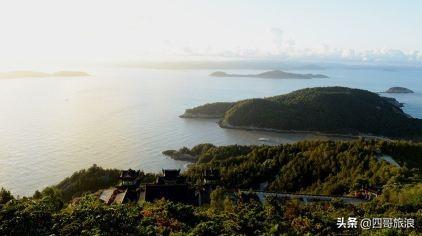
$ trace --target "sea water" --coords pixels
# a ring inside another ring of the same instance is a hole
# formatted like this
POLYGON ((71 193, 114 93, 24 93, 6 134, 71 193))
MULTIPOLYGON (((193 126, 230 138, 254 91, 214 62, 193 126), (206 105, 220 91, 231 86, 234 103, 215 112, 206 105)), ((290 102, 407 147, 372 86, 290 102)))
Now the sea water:
MULTIPOLYGON (((325 86, 345 86, 379 92, 394 86, 402 86, 415 90, 414 94, 384 94, 405 103, 404 110, 414 117, 422 118, 422 71, 414 70, 397 70, 391 71, 371 69, 329 69, 314 71, 296 71, 300 73, 320 73, 328 75, 330 79, 295 80, 248 78, 218 78, 207 76, 215 70, 159 70, 132 68, 93 68, 84 69, 93 76, 88 77, 0 79, 0 185, 19 195, 30 195, 36 190, 56 183, 76 171, 94 164, 107 168, 124 168, 141 169, 148 172, 157 172, 164 168, 182 168, 187 162, 175 161, 164 156, 160 152, 169 149, 177 149, 183 146, 191 147, 200 143, 212 143, 217 145, 240 144, 262 144, 258 138, 269 138, 270 144, 294 142, 305 139, 326 139, 331 138, 309 134, 273 133, 223 129, 218 127, 215 120, 182 119, 178 117, 186 109, 209 102, 226 101, 235 101, 246 98, 275 96, 306 87, 325 86)), ((224 70, 229 73, 259 73, 263 71, 233 70, 224 70)))

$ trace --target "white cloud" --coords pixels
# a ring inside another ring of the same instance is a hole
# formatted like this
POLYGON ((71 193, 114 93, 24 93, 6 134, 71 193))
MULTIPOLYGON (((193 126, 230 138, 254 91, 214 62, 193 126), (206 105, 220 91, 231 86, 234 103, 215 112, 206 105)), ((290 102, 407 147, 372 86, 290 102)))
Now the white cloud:
POLYGON ((262 43, 253 47, 238 47, 234 48, 218 49, 208 46, 205 50, 188 48, 190 50, 184 50, 183 56, 205 56, 239 58, 282 59, 291 59, 343 61, 366 62, 405 63, 422 63, 422 53, 418 51, 404 51, 396 49, 380 48, 369 50, 361 50, 350 48, 345 49, 341 48, 334 48, 327 44, 323 44, 314 48, 302 48, 297 44, 293 36, 288 34, 280 28, 271 28, 268 34, 263 34, 261 41, 262 43))

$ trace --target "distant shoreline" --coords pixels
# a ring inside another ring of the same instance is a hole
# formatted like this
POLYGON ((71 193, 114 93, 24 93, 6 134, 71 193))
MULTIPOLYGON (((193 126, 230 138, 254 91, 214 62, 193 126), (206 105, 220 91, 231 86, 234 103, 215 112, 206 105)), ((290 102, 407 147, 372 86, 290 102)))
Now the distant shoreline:
POLYGON ((322 74, 304 74, 292 73, 279 70, 270 70, 272 71, 268 71, 257 74, 231 74, 221 71, 217 71, 210 74, 209 76, 216 77, 247 77, 253 78, 274 79, 304 79, 325 78, 330 78, 326 75, 322 74))
POLYGON ((86 72, 82 71, 58 71, 50 73, 35 71, 25 70, 20 71, 0 72, 0 79, 10 79, 31 78, 41 78, 62 77, 83 77, 92 76, 86 72))

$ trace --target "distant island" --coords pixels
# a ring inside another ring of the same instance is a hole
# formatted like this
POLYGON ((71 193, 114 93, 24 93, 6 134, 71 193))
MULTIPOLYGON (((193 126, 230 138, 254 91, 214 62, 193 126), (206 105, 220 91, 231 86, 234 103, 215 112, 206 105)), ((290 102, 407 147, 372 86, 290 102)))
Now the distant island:
POLYGON ((187 109, 181 118, 220 118, 220 127, 227 128, 284 132, 320 132, 330 134, 382 136, 392 138, 422 139, 422 120, 411 117, 402 111, 400 103, 393 98, 385 98, 375 93, 364 90, 341 87, 318 87, 298 90, 288 94, 265 98, 257 98, 244 100, 233 103, 211 103, 191 109, 187 109))
POLYGON ((280 70, 271 70, 273 71, 269 71, 257 74, 229 74, 225 72, 219 71, 211 73, 210 76, 217 77, 247 77, 260 78, 281 79, 302 79, 323 78, 329 78, 328 76, 321 74, 302 74, 285 72, 280 70))
POLYGON ((413 93, 415 92, 407 88, 401 87, 392 87, 390 88, 383 93, 413 93))
POLYGON ((34 71, 12 71, 10 72, 0 72, 0 79, 4 79, 23 78, 34 78, 55 77, 74 77, 91 76, 87 73, 82 71, 59 71, 51 73, 42 72, 34 71))

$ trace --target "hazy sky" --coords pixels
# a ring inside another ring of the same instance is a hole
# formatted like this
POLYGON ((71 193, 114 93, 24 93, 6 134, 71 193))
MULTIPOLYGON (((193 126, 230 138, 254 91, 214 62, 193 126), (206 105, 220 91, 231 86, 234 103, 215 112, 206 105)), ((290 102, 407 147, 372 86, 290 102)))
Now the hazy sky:
POLYGON ((147 1, 137 0, 133 1, 79 0, 64 1, 58 0, 40 0, 34 1, 0 0, 0 65, 14 63, 114 61, 123 60, 167 60, 193 58, 255 58, 352 60, 365 61, 410 62, 422 63, 422 1, 413 0, 361 0, 345 1, 331 0, 285 1, 241 0, 177 1, 173 0, 165 1, 155 0, 147 1))

